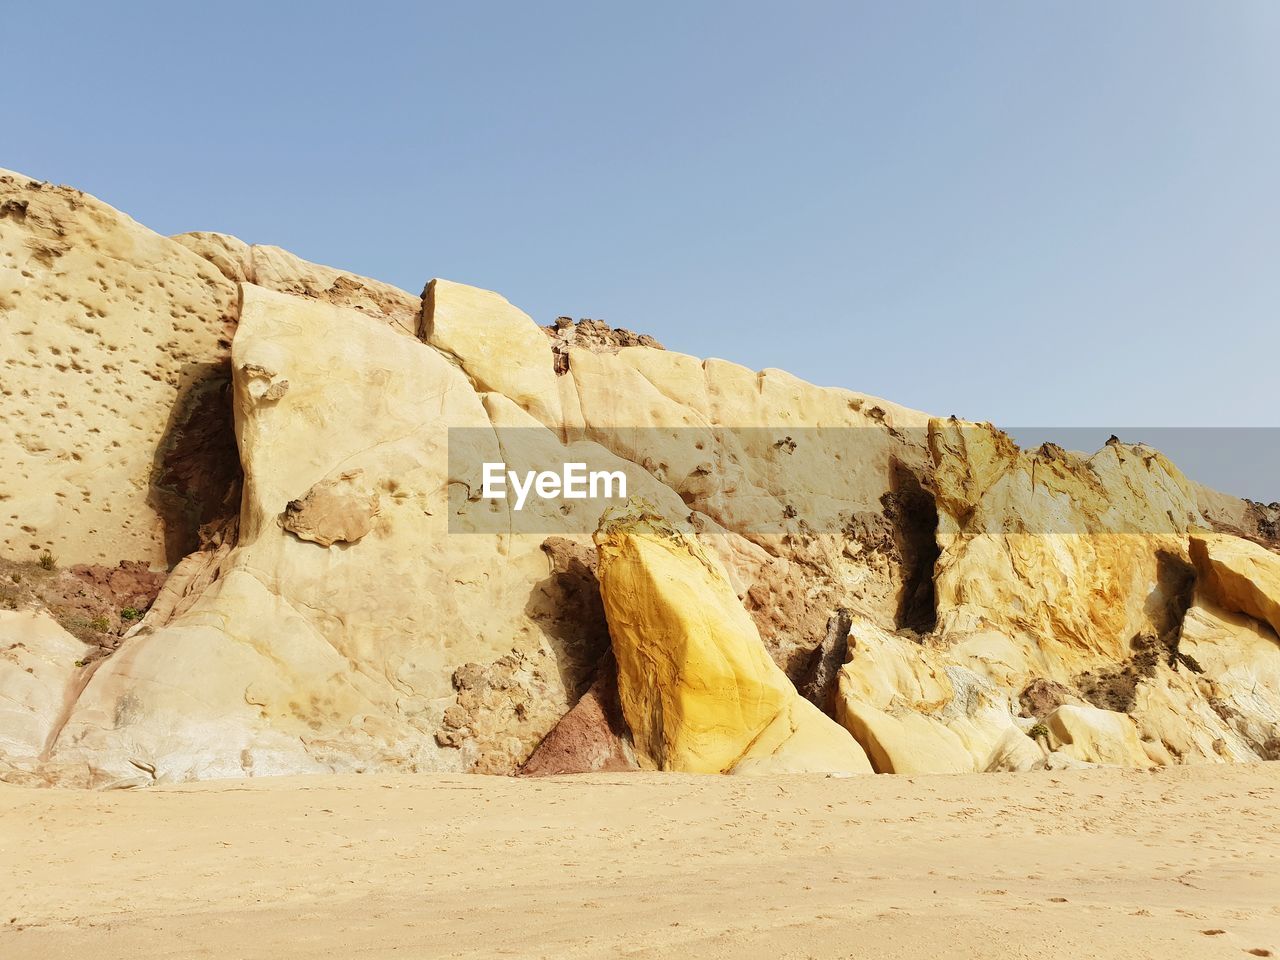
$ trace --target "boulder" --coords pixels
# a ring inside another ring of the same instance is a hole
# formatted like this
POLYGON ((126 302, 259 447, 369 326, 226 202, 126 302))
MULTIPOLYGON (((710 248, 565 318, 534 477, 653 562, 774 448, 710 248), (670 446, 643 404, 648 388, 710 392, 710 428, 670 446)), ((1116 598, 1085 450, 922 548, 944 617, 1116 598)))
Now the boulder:
POLYGON ((1133 720, 1126 715, 1093 707, 1067 704, 1059 707, 1046 718, 1046 725, 1050 733, 1060 745, 1060 751, 1081 762, 1132 767, 1148 767, 1151 762, 1139 739, 1133 720))
POLYGON ((1202 589, 1217 605, 1227 610, 1242 613, 1270 625, 1273 630, 1280 634, 1280 555, 1252 542, 1236 537, 1217 534, 1193 534, 1190 539, 1190 554, 1200 578, 1202 589))
POLYGON ((837 719, 854 737, 864 749, 877 773, 906 774, 974 772, 974 761, 960 738, 939 721, 922 714, 906 711, 896 717, 851 698, 841 698, 837 704, 837 719))
POLYGON ((1010 727, 996 744, 982 769, 986 772, 1025 772, 1043 769, 1046 763, 1046 755, 1032 738, 1015 727, 1010 727))
POLYGON ((840 672, 836 701, 836 718, 860 742, 878 773, 928 773, 981 771, 995 746, 1014 724, 1009 698, 973 671, 947 662, 946 652, 878 628, 864 617, 851 620, 848 658, 840 672))
POLYGON ((18 611, 0 610, 0 780, 13 779, 24 780, 34 773, 91 670, 84 667, 83 660, 91 649, 67 632, 44 611, 30 609, 18 611))
POLYGON ((424 291, 421 336, 429 344, 459 362, 479 392, 499 392, 543 425, 558 426, 561 422, 560 387, 554 370, 553 345, 530 318, 497 293, 440 279, 432 279, 424 291))
POLYGON ((663 770, 698 773, 870 772, 870 765, 856 741, 799 694, 767 654, 752 621, 737 598, 722 567, 701 548, 694 537, 640 506, 606 517, 596 535, 601 589, 618 666, 620 703, 642 762, 663 770))

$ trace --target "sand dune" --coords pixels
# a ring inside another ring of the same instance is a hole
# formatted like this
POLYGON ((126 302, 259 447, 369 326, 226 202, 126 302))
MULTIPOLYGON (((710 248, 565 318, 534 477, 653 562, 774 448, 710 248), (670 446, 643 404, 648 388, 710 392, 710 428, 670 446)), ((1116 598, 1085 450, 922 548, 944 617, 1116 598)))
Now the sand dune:
POLYGON ((539 781, 451 776, 388 778, 324 777, 212 782, 127 793, 0 789, 0 837, 5 875, 0 957, 42 957, 716 957, 1231 957, 1280 955, 1280 764, 1130 771, 1111 769, 1023 775, 761 779, 664 775, 604 775, 539 781))

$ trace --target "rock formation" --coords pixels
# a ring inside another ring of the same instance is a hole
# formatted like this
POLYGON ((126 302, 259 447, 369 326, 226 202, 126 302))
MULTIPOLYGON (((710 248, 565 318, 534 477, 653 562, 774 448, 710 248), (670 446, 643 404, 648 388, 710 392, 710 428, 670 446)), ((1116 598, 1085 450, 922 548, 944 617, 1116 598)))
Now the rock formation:
POLYGON ((1270 676, 1277 643, 1256 643, 1257 630, 1274 635, 1265 625, 1269 575, 1280 556, 1238 537, 1195 533, 1207 524, 1198 510, 1196 490, 1168 460, 1149 448, 1111 443, 1089 459, 1050 447, 1026 454, 990 426, 935 420, 930 425, 941 551, 935 569, 937 628, 919 643, 855 623, 841 683, 840 713, 882 772, 980 770, 988 767, 1011 726, 1024 733, 1037 729, 1045 746, 1077 761, 1132 765, 1268 758, 1274 751, 1279 713, 1273 687, 1256 683, 1257 675, 1270 676), (1205 643, 1235 667, 1207 670, 1200 659, 1205 643), (1233 630, 1223 619, 1222 605, 1247 617, 1233 630), (1232 674, 1253 678, 1248 695, 1232 674))
POLYGON ((1155 449, 1114 441, 1090 457, 1049 446, 1025 452, 992 426, 930 417, 873 397, 663 349, 654 340, 593 321, 542 328, 498 294, 436 278, 420 296, 227 236, 199 232, 166 239, 80 192, 0 174, 0 312, 3 316, 0 509, 0 779, 101 785, 310 771, 433 770, 542 774, 648 766, 683 771, 908 773, 1243 761, 1280 758, 1280 511, 1197 487, 1155 449), (646 511, 605 517, 600 501, 533 501, 524 509, 481 495, 480 461, 545 465, 572 460, 624 475, 646 511))
POLYGON ((1190 539, 1190 554, 1206 594, 1227 610, 1243 614, 1268 624, 1280 633, 1280 556, 1248 541, 1233 537, 1217 535, 1193 535, 1190 539))
POLYGON ((623 716, 618 691, 617 663, 610 653, 602 657, 596 678, 590 687, 541 742, 519 771, 522 776, 546 776, 562 774, 626 771, 639 769, 629 728, 623 716))
POLYGON ((698 773, 871 772, 859 744, 808 701, 802 698, 767 653, 721 566, 698 546, 697 540, 652 513, 635 510, 606 518, 595 538, 600 552, 600 582, 618 666, 618 687, 622 710, 642 761, 663 770, 698 773))
POLYGON ((29 782, 39 780, 35 772, 46 758, 50 743, 56 737, 70 704, 89 675, 83 660, 90 648, 65 631, 47 614, 37 611, 0 611, 0 750, 4 758, 5 779, 29 782))
POLYGON ((214 489, 225 479, 216 462, 229 448, 227 431, 221 429, 211 443, 179 443, 193 418, 217 418, 219 389, 229 381, 228 359, 236 312, 236 287, 207 261, 79 191, 0 171, 0 313, 4 318, 4 336, 0 340, 0 388, 6 429, 0 435, 0 519, 0 548, 9 559, 32 559, 47 551, 63 564, 140 560, 156 564, 174 563, 195 546, 195 528, 229 491, 214 489))
POLYGON ((416 335, 421 306, 419 298, 385 283, 305 261, 278 247, 266 245, 249 245, 234 237, 217 233, 193 232, 171 238, 209 262, 232 284, 249 283, 279 292, 319 300, 358 311, 408 336, 416 335))
POLYGON ((199 545, 199 526, 237 512, 239 471, 230 419, 230 348, 238 314, 238 282, 350 306, 412 336, 420 307, 419 299, 385 284, 306 262, 274 247, 251 247, 232 237, 203 233, 164 238, 83 192, 0 170, 0 313, 6 319, 0 349, 0 386, 6 430, 0 436, 0 519, 0 551, 10 559, 34 559, 47 550, 62 564, 134 561, 171 566, 199 545))

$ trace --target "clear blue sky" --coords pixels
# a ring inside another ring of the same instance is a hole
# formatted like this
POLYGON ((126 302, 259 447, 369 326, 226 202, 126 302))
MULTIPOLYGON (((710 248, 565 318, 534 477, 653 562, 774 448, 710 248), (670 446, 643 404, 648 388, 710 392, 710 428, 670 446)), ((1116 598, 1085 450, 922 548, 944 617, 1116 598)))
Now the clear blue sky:
POLYGON ((48 3, 9 11, 0 69, 6 92, 0 165, 89 190, 159 231, 220 230, 417 290, 435 274, 496 289, 544 323, 563 313, 643 330, 684 352, 788 369, 814 382, 847 386, 934 412, 1012 424, 1276 426, 1280 315, 1280 4, 1269 2, 1067 2, 529 3, 48 3))

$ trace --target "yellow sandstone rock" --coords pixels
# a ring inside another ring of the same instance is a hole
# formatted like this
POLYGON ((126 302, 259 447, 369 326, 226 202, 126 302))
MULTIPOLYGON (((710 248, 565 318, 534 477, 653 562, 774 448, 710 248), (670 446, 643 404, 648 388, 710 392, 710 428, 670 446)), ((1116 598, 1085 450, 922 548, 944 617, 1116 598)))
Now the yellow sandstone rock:
POLYGON ((1186 533, 1201 523, 1194 490, 1169 460, 1150 448, 1112 443, 1088 458, 1046 445, 1035 452, 1020 451, 1007 436, 988 425, 934 419, 930 424, 929 441, 935 462, 941 555, 937 563, 936 592, 940 630, 955 635, 994 630, 1018 643, 1029 666, 1066 683, 1101 660, 1115 662, 1129 657, 1129 640, 1140 634, 1159 636, 1176 625, 1176 614, 1169 609, 1186 562, 1186 533))
POLYGON ((855 700, 843 698, 837 701, 837 718, 865 749, 876 772, 902 774, 973 772, 975 768, 973 759, 960 739, 944 725, 930 717, 912 712, 905 712, 898 718, 855 700))
POLYGON ((162 780, 333 770, 469 768, 508 772, 571 705, 572 686, 608 642, 601 636, 594 651, 577 648, 591 638, 544 632, 541 625, 565 600, 555 581, 534 592, 549 575, 540 537, 449 533, 448 426, 490 427, 489 414, 461 371, 438 351, 349 309, 246 285, 234 351, 236 426, 245 472, 239 539, 195 600, 165 604, 175 618, 157 630, 146 624, 96 671, 55 744, 56 759, 91 766, 102 779, 146 769, 162 780), (466 749, 443 748, 436 739, 445 710, 458 705, 466 749))
POLYGON ((1280 649, 1267 622, 1280 596, 1280 557, 1237 537, 1201 534, 1197 501, 1206 499, 1164 457, 1147 448, 1113 442, 1090 458, 1049 447, 1026 453, 989 425, 937 420, 930 425, 930 447, 935 460, 941 554, 936 565, 937 630, 909 639, 855 617, 839 686, 838 716, 862 743, 879 771, 1009 768, 1036 763, 1010 731, 1020 692, 1034 681, 1057 683, 1070 704, 1053 716, 1054 746, 1077 762, 1133 765, 1254 760, 1280 755, 1280 715, 1275 676, 1280 649), (965 683, 977 696, 956 697, 952 677, 980 677, 988 686, 965 683), (970 746, 970 760, 963 761, 951 733, 970 746))
POLYGON ((722 567, 704 552, 693 537, 651 513, 635 508, 607 517, 596 534, 601 589, 619 671, 619 692, 624 714, 641 757, 660 769, 698 773, 871 772, 865 755, 852 738, 800 696, 765 651, 755 627, 738 600, 722 567))
POLYGON ((1242 613, 1268 624, 1280 634, 1280 556, 1252 542, 1233 536, 1198 534, 1190 537, 1190 554, 1207 594, 1225 609, 1242 613))
POLYGON ((1010 727, 996 744, 987 760, 984 772, 1024 772, 1041 769, 1045 766, 1046 758, 1041 748, 1031 737, 1014 727, 1010 727))
POLYGON ((421 336, 427 343, 460 362, 477 391, 501 393, 543 425, 557 427, 561 424, 560 390, 554 371, 551 341, 528 316, 495 292, 434 278, 424 292, 421 336))
POLYGON ((22 560, 49 549, 60 563, 138 558, 176 568, 158 603, 79 696, 52 754, 113 779, 148 769, 159 779, 318 769, 512 769, 572 702, 608 639, 585 630, 575 606, 595 585, 549 569, 540 544, 561 518, 587 543, 601 505, 562 504, 523 512, 478 498, 473 477, 450 473, 451 427, 474 427, 475 460, 502 460, 518 452, 548 464, 569 459, 630 470, 637 493, 671 516, 689 515, 779 664, 801 665, 835 607, 858 602, 884 624, 893 623, 912 565, 891 543, 901 532, 886 506, 903 470, 919 484, 925 470, 924 415, 850 390, 816 387, 778 370, 756 370, 637 345, 557 346, 531 319, 497 294, 439 280, 425 298, 222 234, 157 235, 90 196, 16 175, 0 175, 0 308, 14 333, 1 344, 0 551, 22 560), (676 438, 645 428, 688 428, 676 438))
POLYGON ((143 560, 157 567, 172 566, 196 546, 199 524, 235 513, 239 468, 230 429, 229 352, 238 316, 237 283, 247 282, 352 307, 413 337, 421 300, 392 286, 302 260, 276 247, 255 247, 220 234, 189 234, 167 239, 82 191, 0 170, 0 383, 0 464, 0 552, 13 559, 34 560, 47 549, 62 564, 143 560))
POLYGON ((1136 714, 1145 741, 1158 740, 1181 762, 1243 762, 1280 759, 1280 638, 1268 624, 1218 606, 1202 587, 1183 622, 1178 649, 1195 669, 1174 671, 1166 669, 1139 687, 1136 714))
POLYGON ((1063 704, 1045 720, 1049 731, 1062 745, 1061 749, 1070 756, 1083 762, 1144 768, 1152 763, 1139 740, 1134 723, 1127 715, 1090 706, 1063 704))
POLYGON ((997 744, 1014 725, 1009 698, 968 668, 948 663, 949 657, 939 650, 884 631, 860 616, 852 620, 847 661, 840 671, 836 700, 836 718, 861 743, 877 772, 905 774, 979 771, 985 769, 997 744))

